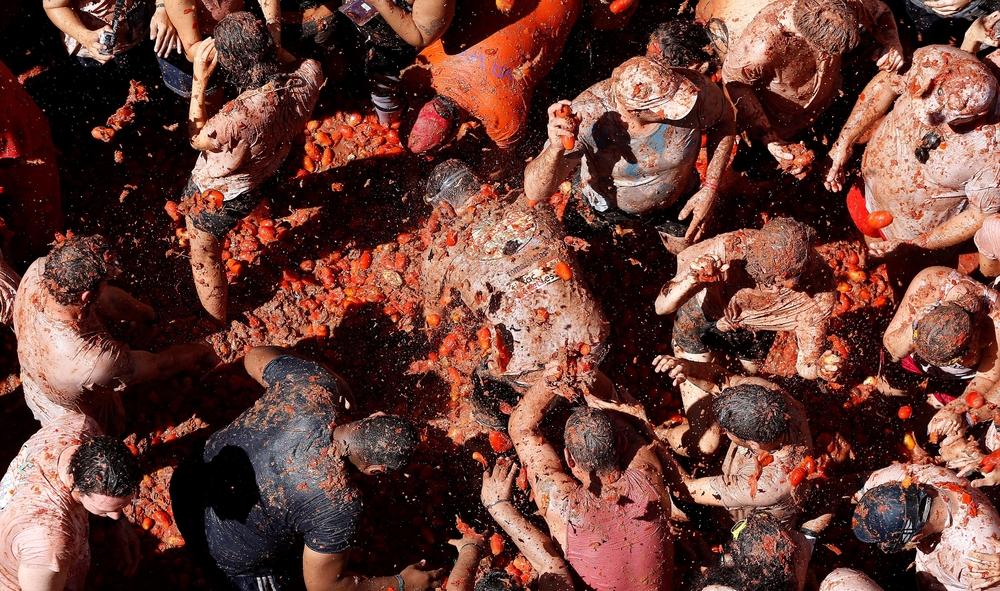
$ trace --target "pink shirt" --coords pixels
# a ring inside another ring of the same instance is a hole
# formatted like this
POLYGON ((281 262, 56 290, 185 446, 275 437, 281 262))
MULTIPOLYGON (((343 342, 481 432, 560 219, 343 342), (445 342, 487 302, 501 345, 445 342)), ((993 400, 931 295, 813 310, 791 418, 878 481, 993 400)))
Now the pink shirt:
MULTIPOLYGON (((934 465, 897 464, 876 471, 870 476, 861 493, 881 484, 902 482, 908 476, 914 483, 934 487, 943 492, 943 485, 956 485, 971 496, 977 507, 975 516, 969 506, 953 499, 949 503, 950 520, 937 541, 928 552, 925 546, 918 546, 915 561, 919 591, 968 591, 979 580, 971 577, 965 562, 971 551, 990 554, 995 553, 992 541, 1000 539, 1000 516, 986 497, 977 489, 971 487, 967 479, 958 477, 953 471, 934 465)), ((1000 590, 1000 583, 985 589, 1000 590)))
POLYGON ((71 498, 71 491, 58 476, 58 464, 62 452, 72 446, 80 445, 85 439, 101 434, 95 422, 84 415, 63 415, 43 427, 26 442, 9 466, 0 484, 0 591, 19 591, 18 570, 21 564, 68 573, 66 589, 75 590, 82 589, 90 559, 89 544, 89 516, 85 508, 71 498))
POLYGON ((581 487, 568 501, 565 557, 572 567, 588 585, 597 591, 670 590, 672 585, 673 546, 668 525, 668 511, 663 507, 660 495, 643 473, 637 470, 625 470, 621 477, 628 485, 626 492, 619 497, 612 499, 597 498, 581 487))
POLYGON ((211 148, 200 153, 191 177, 200 192, 212 189, 222 192, 226 201, 231 200, 257 187, 277 171, 291 150, 293 138, 302 131, 314 108, 323 80, 320 64, 314 60, 303 60, 295 72, 263 87, 246 91, 228 103, 206 123, 204 131, 212 143, 211 148))
POLYGON ((32 263, 20 284, 14 306, 14 330, 17 337, 22 383, 26 402, 36 418, 44 425, 59 415, 71 412, 79 412, 94 417, 105 432, 116 433, 124 426, 124 412, 118 391, 124 388, 134 377, 136 369, 135 362, 128 347, 114 339, 92 307, 81 321, 68 321, 48 316, 42 304, 45 300, 42 273, 46 260, 42 258, 32 263))

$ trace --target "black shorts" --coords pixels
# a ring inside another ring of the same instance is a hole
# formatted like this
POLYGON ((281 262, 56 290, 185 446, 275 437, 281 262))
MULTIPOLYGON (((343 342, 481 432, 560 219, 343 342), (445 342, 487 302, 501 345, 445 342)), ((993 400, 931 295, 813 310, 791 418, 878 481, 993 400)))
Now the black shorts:
MULTIPOLYGON (((220 241, 248 215, 255 209, 262 199, 261 190, 257 188, 246 192, 232 200, 224 201, 222 208, 211 212, 201 212, 189 215, 193 224, 197 229, 211 234, 220 241)), ((181 200, 189 200, 198 189, 190 178, 182 193, 181 200)))
POLYGON ((712 351, 719 351, 742 360, 757 361, 766 358, 773 344, 775 336, 774 331, 761 331, 755 332, 743 329, 725 332, 719 330, 715 322, 707 318, 696 298, 692 297, 676 312, 672 334, 672 344, 675 349, 679 348, 688 353, 695 354, 703 354, 712 351))

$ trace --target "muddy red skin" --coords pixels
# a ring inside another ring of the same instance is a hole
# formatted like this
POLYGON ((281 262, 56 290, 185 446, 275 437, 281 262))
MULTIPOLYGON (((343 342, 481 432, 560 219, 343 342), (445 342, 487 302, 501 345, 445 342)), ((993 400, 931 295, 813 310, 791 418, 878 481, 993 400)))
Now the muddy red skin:
POLYGON ((971 552, 994 553, 994 541, 1000 538, 1000 515, 982 492, 970 486, 968 480, 958 477, 948 469, 932 465, 894 464, 871 474, 857 498, 861 497, 864 492, 881 484, 903 482, 906 478, 913 484, 920 485, 934 497, 930 520, 921 531, 923 538, 914 540, 917 549, 915 563, 918 580, 927 581, 921 588, 949 591, 968 590, 981 581, 972 575, 966 563, 971 552))
POLYGON ((476 206, 467 219, 463 214, 449 221, 443 219, 438 241, 428 250, 421 263, 422 289, 428 311, 432 312, 446 291, 453 288, 458 290, 464 303, 475 312, 483 314, 493 329, 494 340, 500 328, 512 356, 505 369, 499 367, 496 356, 491 357, 490 368, 495 374, 520 379, 526 374, 536 373, 548 363, 565 357, 567 350, 580 351, 586 346, 579 358, 595 369, 602 355, 609 328, 605 315, 583 280, 584 274, 570 248, 564 242, 565 233, 551 208, 540 206, 530 207, 525 196, 521 195, 511 199, 489 201, 476 206), (555 268, 561 261, 573 272, 569 280, 560 279, 555 268), (539 322, 538 309, 548 310, 546 322, 539 322), (448 245, 449 226, 455 230, 452 247, 448 245))
POLYGON ((965 88, 979 88, 986 97, 995 92, 996 82, 971 54, 945 46, 928 46, 915 51, 913 59, 914 65, 905 76, 881 73, 866 87, 831 153, 835 166, 839 168, 845 162, 857 137, 876 122, 881 115, 889 112, 875 130, 865 150, 862 167, 868 211, 889 211, 894 221, 881 230, 888 240, 908 241, 925 248, 943 248, 972 237, 987 215, 1000 210, 1000 192, 995 187, 1000 168, 996 156, 1000 143, 1000 107, 995 102, 985 116, 969 124, 929 123, 925 114, 963 101, 963 97, 938 95, 936 73, 957 63, 968 62, 974 70, 958 83, 965 88), (929 132, 940 134, 940 147, 928 150, 927 162, 921 163, 914 153, 929 132))
MULTIPOLYGON (((741 124, 750 130, 754 137, 767 137, 771 134, 784 141, 810 126, 836 97, 841 83, 841 56, 828 56, 809 46, 805 39, 796 33, 791 22, 792 0, 780 0, 761 9, 737 41, 731 45, 722 70, 723 77, 733 101, 739 106, 738 117, 741 124)), ((883 46, 898 47, 898 34, 891 14, 882 2, 860 3, 851 5, 858 23, 873 33, 883 46)))

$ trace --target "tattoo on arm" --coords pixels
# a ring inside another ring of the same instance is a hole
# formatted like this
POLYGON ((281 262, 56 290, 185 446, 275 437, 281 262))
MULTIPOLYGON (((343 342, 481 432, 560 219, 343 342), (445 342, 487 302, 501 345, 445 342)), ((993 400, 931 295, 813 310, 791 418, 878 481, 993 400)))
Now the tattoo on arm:
POLYGON ((436 36, 444 26, 446 21, 442 17, 431 21, 428 25, 417 24, 417 26, 426 36, 431 37, 436 36))

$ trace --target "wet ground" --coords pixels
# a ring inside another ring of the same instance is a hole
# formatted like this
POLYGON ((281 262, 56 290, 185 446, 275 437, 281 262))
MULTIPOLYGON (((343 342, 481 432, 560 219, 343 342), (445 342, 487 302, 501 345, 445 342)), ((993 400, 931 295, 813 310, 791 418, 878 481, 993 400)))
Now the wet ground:
MULTIPOLYGON (((353 387, 361 415, 380 409, 414 419, 424 442, 414 463, 404 473, 363 480, 367 509, 351 567, 364 574, 391 574, 423 557, 434 567, 452 564, 455 516, 480 529, 492 525, 477 504, 481 469, 473 453, 490 465, 498 455, 485 429, 470 421, 464 400, 478 353, 474 318, 448 317, 429 327, 414 289, 412 254, 419 251, 421 229, 431 210, 422 202, 419 181, 433 163, 398 150, 400 130, 380 128, 353 84, 329 82, 310 126, 278 175, 280 182, 267 201, 226 239, 231 283, 230 325, 218 329, 199 312, 191 281, 184 233, 168 201, 176 201, 196 157, 185 137, 187 104, 158 87, 154 63, 123 80, 99 80, 49 56, 60 49, 44 32, 44 15, 30 14, 22 26, 4 31, 0 54, 49 116, 60 160, 68 227, 78 233, 102 233, 114 243, 125 271, 118 284, 158 309, 161 320, 148 347, 152 350, 194 338, 207 338, 230 365, 131 388, 125 396, 129 438, 146 472, 138 502, 128 516, 143 536, 144 561, 136 580, 123 580, 114 572, 99 526, 94 533, 95 560, 87 587, 97 589, 220 588, 210 573, 200 569, 173 525, 165 485, 173 468, 196 444, 251 405, 263 390, 244 373, 239 360, 247 346, 277 343, 329 364, 353 387), (145 82, 151 101, 135 105, 136 118, 105 144, 90 134, 124 103, 132 77, 145 82), (428 373, 407 372, 415 362, 428 373), (440 349, 453 333, 445 356, 440 349)), ((849 368, 838 384, 808 383, 788 375, 795 358, 788 339, 779 338, 765 369, 806 405, 822 468, 815 487, 831 491, 840 476, 876 468, 907 458, 904 435, 922 431, 928 415, 918 399, 882 399, 862 382, 885 369, 878 340, 892 312, 892 292, 925 264, 919 257, 886 269, 867 262, 841 197, 824 192, 816 174, 800 182, 756 173, 719 205, 715 232, 760 226, 767 217, 790 215, 817 227, 829 273, 818 280, 839 292, 831 345, 846 353, 849 368), (897 418, 903 404, 916 408, 910 420, 897 418)), ((646 403, 655 422, 675 417, 680 402, 676 390, 650 370, 653 356, 669 351, 670 323, 655 316, 651 303, 676 266, 652 233, 641 227, 589 228, 575 213, 572 198, 565 217, 569 233, 591 242, 590 250, 577 255, 612 325, 611 352, 601 368, 615 383, 646 403)), ((609 74, 613 65, 642 50, 650 25, 676 10, 644 2, 629 34, 594 34, 578 23, 560 63, 535 95, 531 130, 519 153, 525 159, 537 153, 544 138, 544 108, 556 99, 570 97, 609 74)), ((910 554, 887 557, 853 539, 847 506, 819 541, 813 563, 818 577, 838 566, 861 568, 887 589, 913 589, 910 554)), ((36 427, 17 389, 0 398, 4 428, 0 436, 0 463, 4 464, 36 427)), ((812 144, 822 155, 873 69, 866 58, 859 58, 838 102, 820 123, 812 144)), ((0 378, 16 384, 16 350, 9 330, 0 344, 0 378)), ((700 527, 706 547, 724 541, 729 527, 715 526, 707 516, 700 527)), ((498 567, 523 565, 510 542, 492 561, 498 567)), ((691 550, 678 551, 678 582, 695 567, 691 550)), ((521 184, 517 174, 496 182, 501 191, 521 184)), ((772 169, 774 162, 749 160, 748 169, 772 169)), ((517 492, 518 504, 527 510, 527 495, 517 492)))

